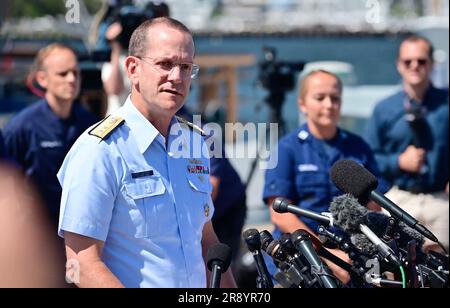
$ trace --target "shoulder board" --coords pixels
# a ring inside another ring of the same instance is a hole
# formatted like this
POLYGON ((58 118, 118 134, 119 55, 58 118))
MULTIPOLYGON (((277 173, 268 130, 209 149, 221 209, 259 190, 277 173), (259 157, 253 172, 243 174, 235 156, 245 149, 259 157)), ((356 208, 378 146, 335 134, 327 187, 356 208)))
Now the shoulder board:
POLYGON ((201 135, 202 136, 206 136, 206 134, 204 130, 198 126, 188 121, 181 117, 177 116, 176 115, 176 120, 177 118, 178 122, 185 124, 195 132, 201 135))
POLYGON ((123 124, 125 120, 123 118, 114 116, 108 116, 92 129, 89 132, 89 134, 97 137, 103 140, 107 138, 112 132, 122 124, 123 124))

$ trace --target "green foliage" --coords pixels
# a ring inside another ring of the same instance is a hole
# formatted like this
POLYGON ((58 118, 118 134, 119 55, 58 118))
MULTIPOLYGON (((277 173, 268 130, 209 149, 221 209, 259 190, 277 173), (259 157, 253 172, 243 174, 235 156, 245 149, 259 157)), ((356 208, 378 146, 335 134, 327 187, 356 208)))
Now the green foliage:
POLYGON ((84 0, 84 2, 89 13, 93 15, 94 14, 101 8, 103 0, 84 0))

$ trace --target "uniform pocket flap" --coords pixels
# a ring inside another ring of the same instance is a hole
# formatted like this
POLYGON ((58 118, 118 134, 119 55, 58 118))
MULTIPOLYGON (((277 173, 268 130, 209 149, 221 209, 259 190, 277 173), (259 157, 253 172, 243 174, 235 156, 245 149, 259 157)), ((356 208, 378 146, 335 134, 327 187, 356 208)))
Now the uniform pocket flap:
POLYGON ((201 174, 202 175, 194 174, 189 174, 187 178, 190 186, 196 191, 204 193, 209 193, 209 195, 212 191, 212 185, 210 184, 209 175, 205 175, 201 174))
POLYGON ((148 179, 142 180, 139 181, 125 184, 126 193, 133 199, 139 199, 152 196, 161 195, 165 193, 165 187, 160 178, 152 178, 148 179))

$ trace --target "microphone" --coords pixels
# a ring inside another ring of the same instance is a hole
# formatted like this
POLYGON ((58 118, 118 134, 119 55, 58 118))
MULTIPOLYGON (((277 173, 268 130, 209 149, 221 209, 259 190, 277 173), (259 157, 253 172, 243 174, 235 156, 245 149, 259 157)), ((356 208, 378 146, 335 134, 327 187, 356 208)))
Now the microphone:
POLYGON ((368 200, 372 200, 391 213, 396 218, 403 222, 423 235, 433 241, 439 243, 439 240, 427 228, 422 225, 414 218, 382 194, 375 191, 378 185, 378 181, 376 177, 361 165, 351 160, 339 160, 331 167, 330 176, 334 184, 341 190, 346 193, 350 194, 358 199, 363 204, 367 203, 368 200))
POLYGON ((252 254, 254 258, 259 278, 260 278, 258 282, 261 288, 273 288, 273 283, 262 255, 261 249, 261 245, 260 234, 257 229, 248 229, 242 234, 249 250, 252 254))
POLYGON ((381 257, 388 260, 397 266, 400 266, 401 264, 390 247, 386 244, 366 225, 364 223, 363 217, 369 213, 367 209, 359 204, 355 197, 348 195, 343 195, 333 199, 329 209, 335 220, 335 225, 352 235, 359 232, 363 233, 375 246, 381 257))
POLYGON ((303 216, 320 222, 332 226, 333 222, 330 217, 311 211, 299 208, 299 207, 292 204, 285 198, 278 197, 273 201, 272 206, 275 212, 280 213, 285 213, 289 212, 295 214, 299 216, 303 216))
POLYGON ((212 275, 211 277, 210 288, 219 288, 220 284, 221 274, 226 272, 231 262, 231 249, 227 244, 219 243, 210 247, 207 253, 207 268, 211 271, 212 275))
POLYGON ((264 230, 260 232, 260 236, 261 248, 265 251, 267 251, 267 248, 270 243, 274 240, 273 237, 269 231, 265 230, 264 230))
POLYGON ((302 229, 296 231, 291 235, 291 239, 294 245, 299 252, 301 252, 311 266, 312 270, 315 270, 325 288, 337 288, 336 284, 330 276, 331 276, 321 260, 318 256, 313 247, 309 234, 302 229))

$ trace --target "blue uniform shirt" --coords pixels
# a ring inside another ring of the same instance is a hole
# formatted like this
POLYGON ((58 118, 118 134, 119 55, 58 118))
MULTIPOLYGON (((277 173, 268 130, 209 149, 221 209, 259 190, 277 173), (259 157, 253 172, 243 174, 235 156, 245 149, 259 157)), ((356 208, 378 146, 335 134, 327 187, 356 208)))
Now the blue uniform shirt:
MULTIPOLYGON (((268 198, 278 196, 288 198, 302 208, 317 212, 327 212, 333 198, 343 194, 331 181, 329 172, 333 164, 340 159, 351 159, 361 164, 372 173, 377 176, 379 175, 378 169, 372 153, 369 147, 360 137, 340 129, 335 138, 327 142, 313 137, 306 124, 281 139, 278 146, 278 164, 275 168, 266 170, 263 197, 267 202, 268 198)), ((317 233, 318 222, 301 216, 302 221, 317 233)), ((387 191, 389 187, 380 178, 380 184, 377 190, 383 193, 387 191)), ((274 237, 279 236, 280 232, 277 228, 274 237)))
POLYGON ((5 149, 3 137, 1 129, 0 131, 0 159, 4 159, 5 157, 5 149))
POLYGON ((166 140, 156 129, 136 108, 129 98, 124 106, 114 113, 113 117, 121 117, 126 121, 103 140, 86 132, 79 138, 66 157, 58 175, 63 188, 59 229, 60 237, 67 231, 104 241, 102 259, 106 265, 126 287, 206 287, 206 276, 201 245, 203 226, 212 217, 214 209, 210 195, 212 188, 209 179, 209 159, 204 156, 206 151, 200 151, 205 144, 201 135, 180 124, 174 119, 171 124, 171 131, 179 133, 169 134, 166 148, 166 140))
POLYGON ((48 104, 44 99, 28 107, 15 116, 4 128, 4 134, 6 153, 9 158, 15 161, 23 168, 27 175, 33 179, 42 198, 49 210, 51 216, 56 225, 58 216, 61 193, 61 188, 57 179, 56 175, 66 155, 70 148, 83 131, 96 122, 96 117, 77 104, 74 104, 72 110, 70 118, 66 119, 61 119, 53 112, 48 104))
POLYGON ((413 141, 414 132, 405 119, 407 98, 406 92, 402 91, 380 102, 376 107, 372 116, 367 124, 365 138, 372 148, 380 170, 384 177, 392 183, 404 190, 412 190, 420 186, 420 192, 428 193, 430 192, 443 191, 449 179, 449 101, 448 90, 442 90, 430 87, 422 103, 425 108, 424 112, 426 125, 421 131, 426 142, 424 146, 427 153, 426 157, 428 169, 426 173, 418 175, 400 171, 398 164, 398 157, 413 141))
POLYGON ((224 157, 220 158, 212 157, 211 160, 211 175, 218 177, 220 181, 218 189, 217 197, 215 201, 216 216, 220 217, 230 208, 236 204, 236 202, 244 202, 245 198, 245 188, 241 181, 240 177, 232 166, 228 159, 224 157))

